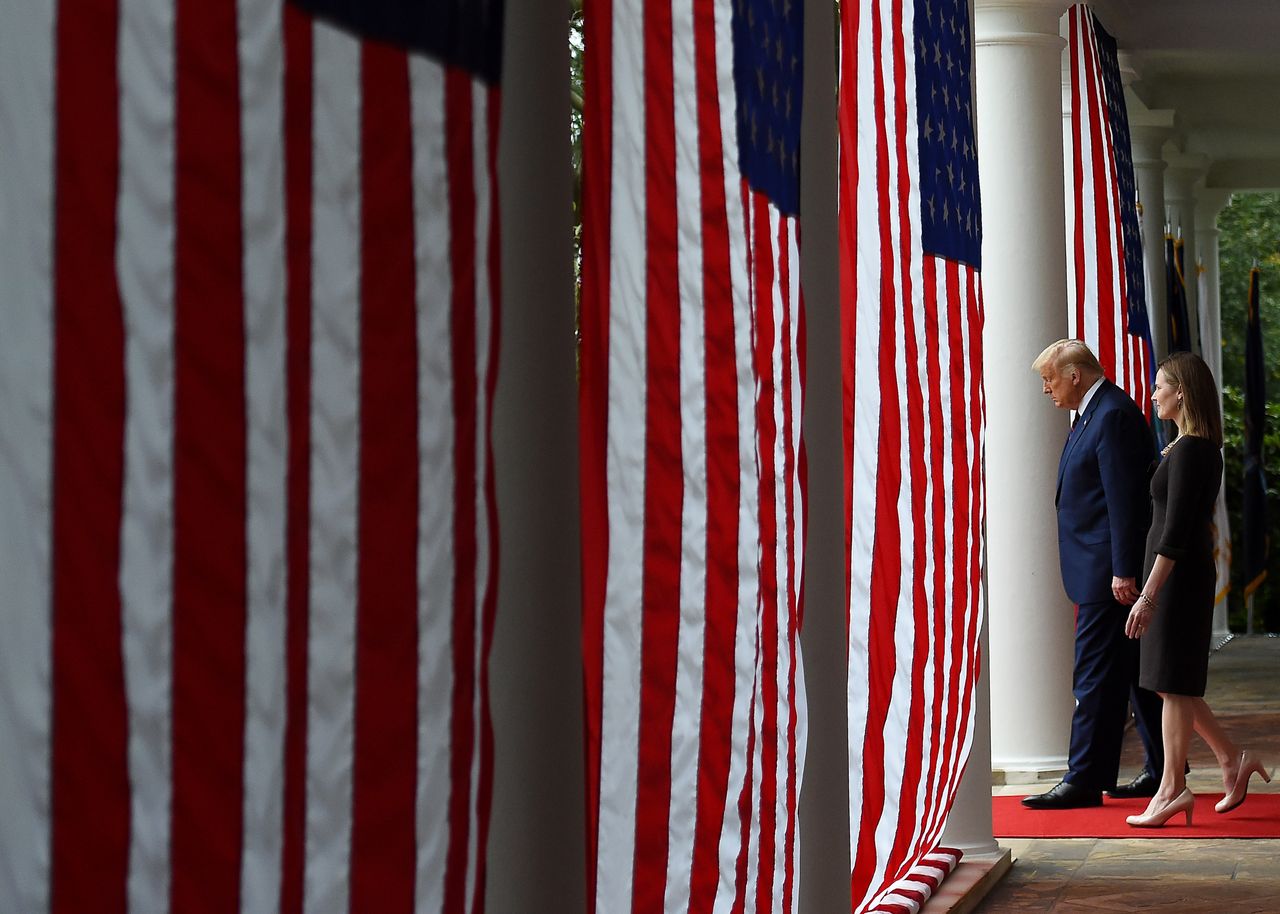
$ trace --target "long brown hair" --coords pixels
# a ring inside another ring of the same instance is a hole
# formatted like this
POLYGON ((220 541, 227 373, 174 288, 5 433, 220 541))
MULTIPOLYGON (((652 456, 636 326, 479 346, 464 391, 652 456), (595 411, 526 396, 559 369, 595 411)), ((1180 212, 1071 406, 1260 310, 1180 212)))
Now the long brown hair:
POLYGON ((1220 448, 1223 444, 1222 419, 1217 389, 1211 372, 1206 363, 1197 355, 1183 350, 1171 354, 1159 363, 1158 368, 1164 372, 1171 385, 1182 389, 1183 433, 1204 437, 1220 448))

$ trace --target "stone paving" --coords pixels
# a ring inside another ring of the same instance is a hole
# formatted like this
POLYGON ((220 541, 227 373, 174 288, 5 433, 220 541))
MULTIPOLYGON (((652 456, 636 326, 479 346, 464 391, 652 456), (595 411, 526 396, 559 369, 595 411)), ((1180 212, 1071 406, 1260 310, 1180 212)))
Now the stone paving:
MULTIPOLYGON (((1201 839, 1197 840, 1091 839, 1005 839, 999 842, 1016 857, 1012 870, 975 909, 979 914, 1024 914, 1031 911, 1070 914, 1134 911, 1164 911, 1182 914, 1280 914, 1280 840, 1201 839)), ((1232 737, 1243 746, 1260 752, 1274 780, 1268 786, 1255 776, 1249 791, 1280 792, 1280 638, 1237 636, 1211 658, 1207 699, 1232 737)), ((1197 737, 1192 740, 1188 784, 1194 792, 1222 794, 1221 775, 1211 752, 1197 737)), ((1120 781, 1127 781, 1141 765, 1141 749, 1132 730, 1127 734, 1120 781)), ((1027 787, 1008 786, 993 788, 996 794, 1025 794, 1027 787)))

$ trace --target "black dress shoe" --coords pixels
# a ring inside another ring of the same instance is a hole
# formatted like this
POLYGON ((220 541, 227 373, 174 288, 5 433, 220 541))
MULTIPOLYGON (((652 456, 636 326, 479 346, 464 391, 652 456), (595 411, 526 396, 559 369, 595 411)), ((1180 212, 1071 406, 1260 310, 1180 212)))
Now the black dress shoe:
POLYGON ((1110 797, 1118 799, 1141 798, 1148 798, 1155 795, 1159 786, 1160 780, 1150 772, 1144 769, 1128 783, 1123 785, 1118 785, 1107 792, 1110 797))
POLYGON ((1024 797, 1021 802, 1024 806, 1033 809, 1045 809, 1049 810, 1094 807, 1102 805, 1101 791, 1076 786, 1064 780, 1043 794, 1024 797))

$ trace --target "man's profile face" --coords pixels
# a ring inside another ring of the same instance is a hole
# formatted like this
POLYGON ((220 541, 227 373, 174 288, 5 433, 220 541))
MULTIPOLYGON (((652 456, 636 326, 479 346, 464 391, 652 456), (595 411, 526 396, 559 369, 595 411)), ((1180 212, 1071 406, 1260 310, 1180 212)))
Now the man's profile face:
POLYGON ((1047 365, 1041 371, 1043 385, 1042 389, 1045 394, 1051 398, 1055 406, 1061 409, 1074 409, 1079 405, 1081 398, 1079 387, 1080 374, 1078 369, 1070 367, 1060 372, 1052 365, 1047 365))

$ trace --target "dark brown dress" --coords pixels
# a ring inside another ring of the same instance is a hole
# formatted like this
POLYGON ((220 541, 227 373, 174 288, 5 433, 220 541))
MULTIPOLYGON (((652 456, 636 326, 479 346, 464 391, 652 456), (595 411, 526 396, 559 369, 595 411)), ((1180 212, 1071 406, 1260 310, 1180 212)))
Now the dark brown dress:
POLYGON ((1151 479, 1153 518, 1147 541, 1144 580, 1150 575, 1157 553, 1176 561, 1173 570, 1158 594, 1157 606, 1148 630, 1140 639, 1140 686, 1150 690, 1192 696, 1204 696, 1216 585, 1212 520, 1222 474, 1221 450, 1206 438, 1185 435, 1173 445, 1151 479))

